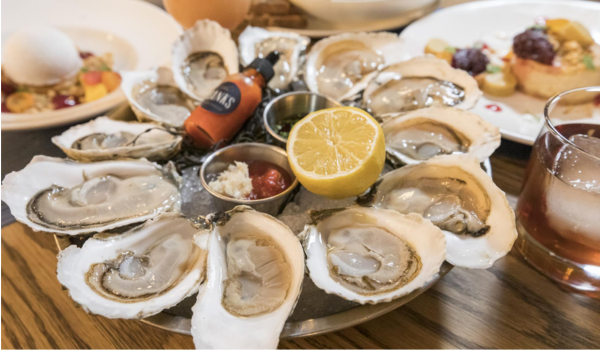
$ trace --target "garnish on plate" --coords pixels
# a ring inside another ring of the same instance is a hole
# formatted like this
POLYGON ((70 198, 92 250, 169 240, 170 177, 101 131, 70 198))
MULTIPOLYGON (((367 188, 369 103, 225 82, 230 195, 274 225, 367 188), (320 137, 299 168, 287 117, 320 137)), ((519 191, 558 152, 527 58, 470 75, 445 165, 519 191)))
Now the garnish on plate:
POLYGON ((14 33, 7 41, 4 49, 6 53, 3 62, 1 79, 2 83, 2 100, 3 112, 18 113, 37 113, 71 107, 79 104, 98 100, 119 87, 121 80, 120 75, 112 70, 113 60, 111 53, 106 53, 100 56, 88 51, 79 51, 72 40, 66 35, 58 30, 51 27, 32 27, 14 33), (53 42, 51 46, 43 44, 48 42, 53 42))
MULTIPOLYGON (((484 42, 477 42, 467 48, 456 48, 442 40, 435 38, 430 40, 425 47, 425 52, 447 60, 456 68, 464 70, 475 77, 483 91, 488 94, 498 96, 509 96, 519 89, 527 94, 547 99, 556 94, 569 89, 600 84, 600 71, 595 69, 600 63, 600 48, 586 28, 578 22, 566 19, 555 19, 537 18, 535 23, 514 37, 511 51, 500 56, 484 42)), ((566 99, 567 103, 591 102, 589 96, 582 100, 566 99)))

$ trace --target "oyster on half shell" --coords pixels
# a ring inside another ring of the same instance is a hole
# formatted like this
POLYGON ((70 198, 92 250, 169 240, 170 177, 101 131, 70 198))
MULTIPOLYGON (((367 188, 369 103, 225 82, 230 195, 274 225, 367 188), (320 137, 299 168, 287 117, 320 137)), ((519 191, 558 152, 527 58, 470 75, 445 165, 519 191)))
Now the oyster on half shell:
POLYGON ((393 300, 424 286, 436 276, 446 256, 445 239, 442 231, 417 214, 404 215, 391 210, 357 207, 351 207, 346 209, 311 212, 314 224, 306 226, 304 231, 300 234, 306 254, 306 263, 309 274, 316 286, 331 294, 363 304, 367 303, 374 304, 393 300))
POLYGON ((122 226, 145 221, 167 211, 178 210, 180 203, 179 189, 181 184, 181 179, 171 162, 162 167, 145 159, 128 161, 108 161, 92 163, 78 163, 73 161, 42 156, 36 156, 23 170, 6 175, 2 185, 2 200, 6 202, 15 218, 37 231, 52 232, 65 235, 75 235, 93 232, 100 232, 122 226))
POLYGON ((153 315, 176 304, 197 291, 204 277, 207 252, 194 244, 193 235, 202 230, 178 213, 166 213, 124 233, 100 233, 87 240, 80 249, 73 244, 58 254, 57 277, 61 284, 68 289, 71 297, 88 312, 111 318, 141 318, 153 315))
POLYGON ((370 204, 377 208, 395 210, 403 214, 416 213, 429 220, 443 231, 446 237, 447 253, 447 261, 456 266, 471 268, 489 268, 497 260, 509 252, 517 236, 514 214, 503 192, 496 186, 491 178, 482 170, 478 159, 470 155, 457 155, 438 156, 417 164, 408 165, 385 174, 372 188, 370 192, 358 200, 362 204, 370 204))
POLYGON ((231 36, 229 30, 221 27, 217 22, 209 20, 198 20, 193 27, 186 30, 174 44, 172 50, 172 68, 175 81, 182 92, 198 101, 202 101, 210 96, 213 90, 229 75, 238 73, 239 65, 237 47, 231 36))
POLYGON ((285 322, 297 302, 304 275, 304 257, 301 244, 289 228, 275 218, 245 206, 239 206, 226 213, 208 215, 207 221, 211 227, 195 236, 197 244, 208 250, 206 284, 199 292, 197 301, 193 308, 192 333, 196 348, 276 348, 285 322))
POLYGON ((107 117, 99 117, 89 122, 72 127, 60 135, 53 137, 52 142, 60 148, 71 159, 88 162, 129 158, 145 158, 152 161, 168 159, 179 151, 182 140, 181 136, 172 134, 163 127, 150 123, 129 122, 113 120, 107 117))
POLYGON ((146 71, 134 71, 122 72, 122 82, 121 87, 134 113, 139 121, 144 122, 153 122, 167 127, 182 128, 185 120, 195 108, 194 101, 181 91, 175 82, 173 77, 173 73, 169 67, 159 67, 158 68, 146 71))
POLYGON ((352 98, 366 87, 368 81, 384 67, 409 58, 408 51, 404 48, 403 41, 395 34, 387 32, 373 33, 366 33, 348 33, 332 36, 321 40, 314 45, 306 56, 305 75, 305 80, 310 91, 322 94, 340 101, 352 98))
POLYGON ((263 58, 273 51, 278 51, 280 55, 278 62, 274 66, 275 75, 267 85, 278 92, 287 89, 289 85, 297 75, 301 64, 301 56, 310 42, 310 38, 289 32, 272 31, 257 27, 248 26, 240 35, 238 39, 240 55, 243 65, 249 65, 255 58, 263 58))
POLYGON ((454 69, 444 60, 429 56, 412 58, 412 59, 388 66, 370 80, 363 94, 363 107, 373 115, 378 117, 406 112, 417 109, 436 106, 441 107, 445 106, 466 109, 473 108, 482 94, 475 79, 463 70, 454 69))
POLYGON ((394 163, 398 161, 405 164, 418 163, 438 155, 465 153, 475 155, 481 163, 486 159, 500 146, 501 139, 499 128, 492 125, 476 114, 459 109, 447 107, 432 107, 416 110, 403 115, 389 118, 382 124, 388 156, 394 163))

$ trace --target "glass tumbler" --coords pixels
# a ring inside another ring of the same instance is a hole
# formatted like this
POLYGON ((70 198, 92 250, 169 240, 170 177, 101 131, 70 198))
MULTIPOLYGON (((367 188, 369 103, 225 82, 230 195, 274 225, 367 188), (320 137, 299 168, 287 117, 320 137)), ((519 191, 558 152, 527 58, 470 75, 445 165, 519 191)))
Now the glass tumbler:
POLYGON ((590 87, 567 91, 549 99, 544 111, 545 123, 533 147, 517 207, 518 249, 527 261, 543 274, 556 281, 594 297, 600 297, 600 104, 600 87, 590 87), (572 101, 586 101, 576 105, 568 104, 572 101))

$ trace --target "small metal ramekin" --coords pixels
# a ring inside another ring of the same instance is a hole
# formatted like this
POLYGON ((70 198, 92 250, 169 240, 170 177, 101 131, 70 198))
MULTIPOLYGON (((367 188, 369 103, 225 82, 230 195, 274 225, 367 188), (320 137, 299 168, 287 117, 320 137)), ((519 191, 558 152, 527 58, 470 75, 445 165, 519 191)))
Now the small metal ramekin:
POLYGON ((273 99, 266 107, 263 113, 263 120, 266 129, 273 139, 274 143, 281 147, 286 148, 287 138, 283 137, 277 133, 275 126, 278 121, 300 114, 306 114, 323 109, 342 106, 339 102, 325 96, 315 93, 307 91, 299 91, 283 94, 273 99))
POLYGON ((200 170, 199 176, 202 184, 207 191, 212 195, 213 203, 218 211, 225 211, 233 209, 236 205, 247 205, 258 211, 264 212, 274 216, 277 215, 291 193, 298 184, 298 181, 293 173, 289 164, 286 152, 280 148, 275 146, 259 143, 241 143, 226 147, 215 152, 207 158, 200 170), (253 200, 241 200, 232 198, 213 191, 209 188, 208 183, 210 180, 206 177, 217 175, 225 170, 236 161, 249 163, 256 160, 268 161, 275 164, 287 171, 293 182, 289 188, 277 195, 269 198, 253 200))

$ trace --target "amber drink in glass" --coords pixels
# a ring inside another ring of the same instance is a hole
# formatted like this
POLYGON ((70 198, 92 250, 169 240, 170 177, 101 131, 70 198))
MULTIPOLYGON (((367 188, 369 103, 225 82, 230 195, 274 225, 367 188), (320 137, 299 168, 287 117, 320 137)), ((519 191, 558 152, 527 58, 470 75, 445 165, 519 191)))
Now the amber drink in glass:
POLYGON ((517 208, 517 226, 519 233, 517 247, 528 262, 551 279, 595 297, 600 297, 600 108, 598 104, 600 93, 600 87, 592 87, 568 91, 558 95, 549 100, 545 109, 545 123, 533 147, 517 208), (588 103, 574 106, 562 104, 561 101, 576 94, 589 94, 588 103))

